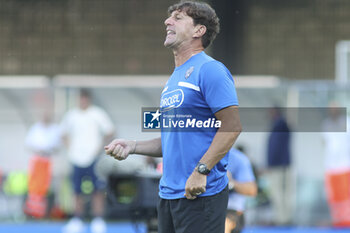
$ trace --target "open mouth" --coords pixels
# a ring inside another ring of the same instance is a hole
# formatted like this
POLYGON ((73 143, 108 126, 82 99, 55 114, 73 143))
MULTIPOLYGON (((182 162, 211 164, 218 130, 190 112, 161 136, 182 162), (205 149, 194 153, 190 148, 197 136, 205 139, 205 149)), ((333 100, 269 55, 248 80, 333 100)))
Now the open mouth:
POLYGON ((175 31, 171 30, 167 30, 167 35, 174 35, 175 33, 175 31))

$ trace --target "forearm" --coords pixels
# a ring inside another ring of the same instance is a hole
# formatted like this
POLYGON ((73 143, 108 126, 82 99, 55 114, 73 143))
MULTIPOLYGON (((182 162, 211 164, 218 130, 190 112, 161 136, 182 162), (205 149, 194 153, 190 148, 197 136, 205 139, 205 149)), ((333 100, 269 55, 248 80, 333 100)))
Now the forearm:
POLYGON ((237 139, 242 129, 241 126, 238 112, 238 108, 236 106, 232 106, 219 111, 215 114, 216 118, 221 121, 221 126, 214 137, 212 142, 210 146, 206 152, 201 159, 200 162, 206 164, 209 169, 212 169, 227 153, 231 148, 234 143, 237 139))
POLYGON ((257 194, 257 187, 255 182, 246 182, 242 183, 232 180, 230 182, 230 186, 238 193, 243 195, 252 196, 256 196, 257 194))
POLYGON ((228 152, 238 137, 240 133, 241 132, 220 132, 220 129, 216 134, 210 146, 207 151, 203 156, 200 161, 202 163, 206 164, 209 170, 210 169, 211 170, 228 152))
POLYGON ((160 137, 154 139, 142 141, 135 141, 135 145, 134 154, 138 154, 145 155, 153 157, 162 157, 162 150, 161 139, 160 137))
POLYGON ((111 155, 111 156, 118 160, 123 160, 127 158, 130 154, 138 154, 150 156, 155 157, 162 157, 161 137, 153 139, 144 141, 129 140, 121 139, 117 139, 113 140, 110 144, 104 147, 106 155, 111 155))

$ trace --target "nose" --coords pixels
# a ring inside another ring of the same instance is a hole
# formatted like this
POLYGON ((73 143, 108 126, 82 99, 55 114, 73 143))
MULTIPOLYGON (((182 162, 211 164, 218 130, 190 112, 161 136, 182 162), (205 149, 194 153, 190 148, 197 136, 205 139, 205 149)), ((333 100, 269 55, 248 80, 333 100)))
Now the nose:
POLYGON ((166 26, 171 24, 172 20, 171 21, 171 17, 168 17, 164 22, 164 23, 166 26))

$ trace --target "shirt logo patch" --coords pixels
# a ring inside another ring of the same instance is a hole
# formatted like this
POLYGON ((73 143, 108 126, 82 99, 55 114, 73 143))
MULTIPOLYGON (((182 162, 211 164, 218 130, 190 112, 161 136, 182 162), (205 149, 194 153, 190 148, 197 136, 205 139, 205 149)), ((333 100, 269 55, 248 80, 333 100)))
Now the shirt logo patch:
POLYGON ((185 75, 185 79, 186 79, 190 76, 194 69, 194 67, 192 66, 186 71, 185 75))
POLYGON ((161 97, 161 101, 160 106, 161 111, 167 111, 174 108, 178 108, 183 102, 184 98, 184 94, 182 90, 181 89, 177 89, 172 91, 163 93, 161 97))

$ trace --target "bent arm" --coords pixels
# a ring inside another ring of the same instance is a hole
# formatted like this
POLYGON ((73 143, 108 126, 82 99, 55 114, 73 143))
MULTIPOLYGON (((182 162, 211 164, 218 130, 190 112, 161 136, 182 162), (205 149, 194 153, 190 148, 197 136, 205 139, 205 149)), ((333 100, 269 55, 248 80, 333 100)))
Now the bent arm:
POLYGON ((221 127, 217 132, 210 146, 207 151, 203 156, 199 162, 206 164, 209 169, 212 169, 228 152, 238 137, 242 129, 238 112, 238 106, 231 106, 218 111, 215 115, 217 119, 221 121, 221 127))
MULTIPOLYGON (((217 119, 221 121, 221 126, 215 135, 213 140, 210 146, 199 162, 206 164, 208 169, 212 169, 227 153, 235 142, 241 131, 241 126, 238 113, 238 106, 231 106, 218 111, 215 115, 217 119)), ((195 199, 198 193, 202 193, 206 191, 206 185, 207 179, 206 175, 201 174, 195 170, 194 170, 186 182, 185 191, 186 191, 185 195, 187 199, 195 199)))
POLYGON ((105 151, 107 155, 111 155, 113 157, 118 160, 123 160, 127 158, 130 154, 139 154, 154 157, 162 157, 162 152, 161 139, 160 137, 154 139, 142 141, 119 139, 117 139, 113 140, 109 145, 105 146, 105 151))
POLYGON ((257 187, 255 182, 247 182, 241 183, 236 181, 232 181, 234 182, 234 190, 238 193, 245 195, 252 196, 256 196, 257 194, 257 187))
POLYGON ((252 196, 254 196, 253 197, 257 195, 257 186, 255 181, 247 182, 239 182, 233 179, 232 174, 228 171, 227 170, 227 175, 229 179, 229 187, 230 187, 238 193, 243 195, 252 196))

